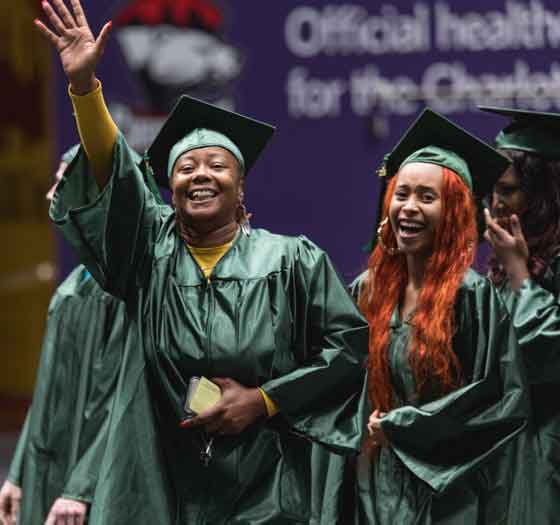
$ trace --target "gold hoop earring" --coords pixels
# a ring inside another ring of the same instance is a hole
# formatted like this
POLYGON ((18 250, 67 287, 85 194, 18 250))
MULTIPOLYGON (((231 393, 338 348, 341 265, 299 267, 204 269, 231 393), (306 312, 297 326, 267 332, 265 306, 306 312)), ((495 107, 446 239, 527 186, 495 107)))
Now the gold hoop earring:
POLYGON ((381 249, 385 252, 392 256, 396 255, 399 251, 398 247, 394 248, 388 247, 384 242, 382 238, 382 231, 384 226, 389 222, 389 218, 385 217, 380 223, 377 230, 377 241, 381 249))

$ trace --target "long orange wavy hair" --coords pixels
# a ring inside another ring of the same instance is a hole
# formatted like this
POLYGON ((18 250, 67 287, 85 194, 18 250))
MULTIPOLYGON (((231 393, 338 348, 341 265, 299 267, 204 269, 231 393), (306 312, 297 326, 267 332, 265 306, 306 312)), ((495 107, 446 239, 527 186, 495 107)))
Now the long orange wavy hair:
MULTIPOLYGON (((409 358, 416 383, 417 393, 420 400, 427 400, 437 395, 442 395, 458 387, 461 381, 460 364, 452 348, 452 339, 454 332, 454 303, 464 275, 474 260, 477 237, 475 206, 471 193, 457 174, 443 167, 442 206, 441 219, 435 234, 433 251, 427 263, 422 287, 412 322, 414 326, 409 358)), ((401 254, 390 255, 378 244, 368 261, 368 275, 362 288, 359 304, 371 328, 369 338, 368 389, 373 408, 386 412, 392 408, 392 391, 388 355, 391 316, 401 297, 408 280, 406 258, 401 254)), ((397 179, 396 175, 389 183, 383 206, 383 217, 387 216, 397 179)), ((391 227, 387 225, 382 232, 382 238, 386 246, 396 246, 396 240, 391 227)))

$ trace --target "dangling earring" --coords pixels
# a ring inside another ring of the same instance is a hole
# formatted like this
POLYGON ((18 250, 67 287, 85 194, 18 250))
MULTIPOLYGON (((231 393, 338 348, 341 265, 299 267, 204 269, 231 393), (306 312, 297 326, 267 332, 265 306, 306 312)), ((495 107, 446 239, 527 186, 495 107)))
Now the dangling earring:
POLYGON ((385 217, 380 223, 377 232, 377 241, 382 250, 392 256, 397 254, 399 251, 398 247, 394 248, 386 246, 382 238, 382 231, 384 226, 389 222, 389 218, 385 217))
POLYGON ((249 221, 252 215, 252 214, 248 213, 242 199, 238 205, 237 215, 238 219, 238 223, 242 231, 246 236, 250 236, 252 231, 251 226, 249 221))

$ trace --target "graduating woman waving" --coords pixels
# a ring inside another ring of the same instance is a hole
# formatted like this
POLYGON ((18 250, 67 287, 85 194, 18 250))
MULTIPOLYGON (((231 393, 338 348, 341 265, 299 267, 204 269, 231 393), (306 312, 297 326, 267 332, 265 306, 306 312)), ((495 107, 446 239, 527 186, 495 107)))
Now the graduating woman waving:
POLYGON ((246 177, 273 132, 271 126, 183 96, 146 154, 146 168, 171 189, 174 208, 157 204, 131 159, 130 150, 109 116, 94 72, 110 28, 105 26, 95 41, 78 0, 72 0, 72 13, 60 0, 43 6, 53 29, 37 22, 38 27, 57 49, 70 84, 70 91, 86 156, 81 152, 59 185, 50 213, 102 287, 125 301, 131 325, 127 354, 98 487, 92 507, 90 523, 114 524, 133 523, 286 523, 331 522, 329 516, 312 516, 310 499, 321 479, 311 471, 311 440, 348 455, 359 450, 364 428, 359 417, 364 404, 367 327, 324 252, 304 237, 289 238, 249 227, 242 194, 246 177), (210 378, 220 389, 219 401, 190 420, 184 404, 192 377, 210 378), (95 177, 88 175, 88 162, 95 177))

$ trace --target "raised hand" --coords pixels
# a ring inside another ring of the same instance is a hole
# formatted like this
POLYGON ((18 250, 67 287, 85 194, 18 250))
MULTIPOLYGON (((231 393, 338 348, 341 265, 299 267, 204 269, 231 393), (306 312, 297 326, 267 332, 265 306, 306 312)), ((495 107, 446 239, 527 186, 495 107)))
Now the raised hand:
POLYGON ((49 28, 37 18, 34 22, 39 31, 50 41, 59 54, 62 66, 71 86, 72 91, 76 94, 83 95, 95 89, 96 85, 95 72, 98 63, 103 53, 113 23, 109 22, 104 25, 97 38, 94 38, 79 0, 70 0, 72 12, 68 9, 63 0, 52 0, 52 7, 47 0, 42 0, 43 9, 52 27, 49 28))
POLYGON ((488 209, 484 209, 484 214, 487 228, 484 235, 485 239, 491 244, 498 259, 503 266, 511 281, 512 288, 516 290, 520 287, 524 279, 529 277, 528 267, 529 251, 527 243, 523 234, 519 218, 515 214, 511 216, 509 223, 511 229, 511 233, 501 226, 496 220, 492 218, 488 209))
POLYGON ((46 521, 44 525, 64 525, 72 523, 74 525, 84 525, 86 522, 86 516, 88 508, 87 504, 83 502, 64 498, 58 498, 52 506, 46 521))
POLYGON ((21 488, 6 480, 0 490, 0 523, 4 525, 16 525, 22 494, 21 488))

